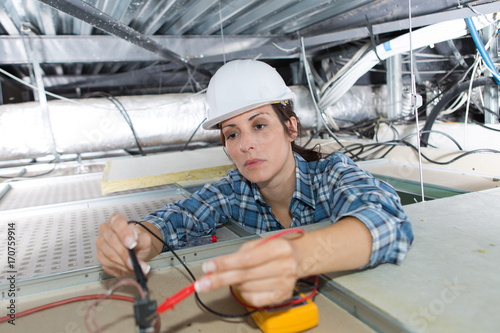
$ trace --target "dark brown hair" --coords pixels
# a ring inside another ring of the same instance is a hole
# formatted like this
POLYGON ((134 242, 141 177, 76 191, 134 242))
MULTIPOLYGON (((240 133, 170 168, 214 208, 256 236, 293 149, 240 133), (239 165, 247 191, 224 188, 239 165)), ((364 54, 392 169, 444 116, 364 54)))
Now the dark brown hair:
MULTIPOLYGON (((299 119, 294 111, 293 101, 288 101, 283 103, 277 103, 271 104, 272 108, 277 115, 286 133, 291 136, 294 134, 287 126, 287 122, 291 117, 295 117, 297 122, 297 130, 298 138, 302 133, 302 129, 301 124, 299 119)), ((322 158, 321 152, 316 150, 313 148, 311 149, 299 146, 294 141, 291 143, 292 147, 292 151, 296 152, 301 156, 308 162, 312 161, 316 161, 322 158)), ((222 145, 225 146, 225 139, 221 130, 220 135, 222 145)))

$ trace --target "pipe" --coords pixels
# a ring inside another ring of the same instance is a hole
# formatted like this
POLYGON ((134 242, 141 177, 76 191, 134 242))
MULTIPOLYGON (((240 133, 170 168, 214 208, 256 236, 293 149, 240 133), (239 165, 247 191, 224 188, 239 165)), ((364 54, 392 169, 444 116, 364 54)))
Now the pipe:
MULTIPOLYGON (((136 143, 130 127, 122 114, 108 98, 88 98, 84 99, 48 101, 49 119, 52 127, 57 153, 62 154, 97 152, 135 148, 136 143)), ((192 142, 220 142, 219 131, 196 129, 206 116, 205 94, 175 94, 115 97, 120 103, 128 115, 142 147, 150 147, 172 145, 181 147, 191 139, 192 142)), ((36 102, 0 105, 0 160, 11 160, 25 158, 33 158, 52 154, 50 146, 51 138, 47 137, 40 111, 40 104, 36 102)), ((356 86, 336 104, 324 110, 327 114, 336 119, 341 126, 349 126, 355 123, 380 116, 387 109, 385 104, 387 93, 385 87, 356 86)), ((316 131, 320 123, 307 87, 291 86, 292 91, 297 95, 295 109, 304 130, 316 131)))
POLYGON ((497 70, 494 64, 484 46, 479 35, 472 18, 469 17, 465 19, 473 40, 479 52, 485 63, 490 70, 497 84, 500 86, 500 75, 497 70))
MULTIPOLYGON (((407 33, 381 44, 376 47, 376 53, 373 49, 367 53, 357 62, 353 65, 339 78, 328 87, 323 89, 324 91, 320 98, 318 105, 323 109, 336 103, 357 81, 361 77, 379 63, 379 58, 383 60, 394 55, 410 51, 409 38, 409 34, 407 33)), ((414 49, 460 37, 467 34, 467 27, 463 19, 434 24, 412 32, 414 41, 412 47, 414 49)), ((488 19, 491 15, 485 17, 473 17, 477 24, 480 28, 489 25, 488 19)))
MULTIPOLYGON (((61 154, 96 152, 135 148, 136 142, 129 126, 121 112, 106 98, 86 98, 88 99, 58 100, 48 102, 49 117, 57 152, 61 154)), ((206 116, 205 94, 173 94, 117 97, 130 119, 142 147, 150 147, 186 143, 206 116)), ((50 143, 51 139, 47 136, 40 110, 40 104, 36 102, 0 105, 0 160, 9 160, 45 156, 51 154, 50 143)), ((304 129, 315 128, 316 118, 308 92, 304 87, 291 87, 297 96, 296 110, 304 129)), ((219 131, 210 131, 199 129, 192 138, 192 142, 220 142, 219 131)))

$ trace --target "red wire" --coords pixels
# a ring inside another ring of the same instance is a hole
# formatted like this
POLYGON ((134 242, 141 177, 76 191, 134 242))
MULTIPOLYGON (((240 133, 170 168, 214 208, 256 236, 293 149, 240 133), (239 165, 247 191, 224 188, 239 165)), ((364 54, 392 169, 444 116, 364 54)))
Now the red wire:
MULTIPOLYGON (((80 301, 100 299, 106 296, 106 294, 96 294, 92 295, 87 295, 70 298, 43 305, 30 309, 17 313, 16 314, 16 319, 20 317, 44 310, 56 307, 62 305, 80 301)), ((134 302, 135 300, 133 297, 117 295, 108 295, 106 299, 112 299, 126 301, 130 302, 134 302)), ((0 317, 0 323, 10 320, 10 316, 6 316, 4 317, 0 317)))
POLYGON ((157 312, 160 313, 167 311, 169 309, 173 309, 174 306, 186 298, 194 292, 195 292, 195 283, 197 282, 192 283, 192 284, 175 294, 170 298, 166 298, 166 300, 157 308, 157 312))
MULTIPOLYGON (((16 314, 16 318, 24 316, 47 309, 70 303, 79 301, 100 299, 105 297, 109 299, 128 301, 133 303, 135 300, 133 297, 116 295, 96 294, 94 295, 89 295, 79 296, 47 304, 20 312, 16 314)), ((160 313, 167 311, 186 298, 194 292, 195 292, 195 282, 194 282, 171 297, 166 299, 156 310, 160 313)), ((300 228, 296 228, 292 229, 287 229, 262 240, 258 245, 262 245, 268 241, 282 236, 286 234, 295 233, 302 233, 305 231, 300 228)), ((264 309, 282 307, 299 303, 304 302, 304 301, 313 297, 317 289, 315 289, 306 297, 272 307, 258 308, 259 309, 264 309)), ((238 300, 231 287, 230 290, 237 302, 247 307, 251 307, 238 300)), ((7 321, 11 319, 9 315, 4 317, 0 317, 0 323, 7 321)))
POLYGON ((305 231, 304 229, 300 228, 295 228, 291 229, 287 229, 275 234, 263 239, 262 241, 258 243, 259 246, 273 239, 275 239, 283 236, 287 234, 294 233, 304 233, 305 231))
MULTIPOLYGON (((158 314, 174 308, 173 307, 177 304, 183 300, 196 291, 195 285, 196 281, 190 285, 177 293, 170 298, 166 298, 166 300, 157 308, 158 314)), ((305 231, 300 228, 295 228, 293 229, 287 229, 280 232, 264 239, 258 243, 258 247, 259 246, 268 241, 282 236, 286 234, 295 233, 302 233, 305 231)), ((304 301, 309 298, 299 299, 300 303, 304 301)), ((296 303, 290 302, 285 305, 297 304, 296 303)), ((240 302, 238 298, 233 295, 238 302, 240 302)), ((233 293, 232 287, 230 292, 233 293)), ((284 304, 279 306, 285 306, 284 304)))

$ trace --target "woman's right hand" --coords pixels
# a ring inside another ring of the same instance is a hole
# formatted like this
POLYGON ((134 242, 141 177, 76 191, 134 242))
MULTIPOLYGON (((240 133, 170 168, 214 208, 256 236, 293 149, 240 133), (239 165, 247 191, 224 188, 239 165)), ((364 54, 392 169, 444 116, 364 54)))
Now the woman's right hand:
POLYGON ((126 217, 117 213, 113 213, 110 217, 108 221, 100 224, 98 236, 95 242, 97 249, 97 259, 101 264, 104 271, 114 276, 123 276, 133 273, 133 268, 128 249, 134 249, 142 269, 145 274, 149 273, 150 267, 146 262, 157 254, 152 245, 152 236, 142 228, 128 223, 126 217))

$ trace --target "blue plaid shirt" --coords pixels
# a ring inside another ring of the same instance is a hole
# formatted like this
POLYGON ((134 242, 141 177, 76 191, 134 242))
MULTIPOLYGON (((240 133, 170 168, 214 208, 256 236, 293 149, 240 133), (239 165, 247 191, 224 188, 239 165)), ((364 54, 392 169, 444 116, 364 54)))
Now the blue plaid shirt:
MULTIPOLYGON (((333 223, 346 216, 356 217, 366 225, 371 232, 373 239, 373 246, 369 266, 387 262, 399 264, 404 258, 413 240, 413 232, 409 221, 401 206, 400 200, 394 189, 387 184, 374 178, 367 172, 360 169, 346 156, 340 153, 334 153, 319 161, 307 162, 299 155, 295 153, 296 169, 296 186, 290 205, 292 220, 290 227, 298 227, 328 220, 333 223)), ((189 239, 213 233, 216 227, 230 220, 234 221, 252 233, 260 233, 277 230, 284 228, 271 212, 271 206, 265 202, 257 186, 244 178, 237 169, 231 169, 224 178, 215 183, 206 185, 186 199, 166 205, 157 211, 148 215, 145 219, 161 230, 164 240, 174 247, 189 239)))

